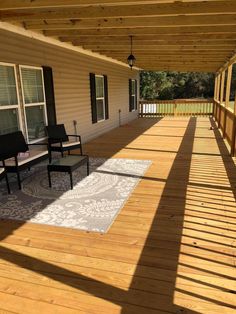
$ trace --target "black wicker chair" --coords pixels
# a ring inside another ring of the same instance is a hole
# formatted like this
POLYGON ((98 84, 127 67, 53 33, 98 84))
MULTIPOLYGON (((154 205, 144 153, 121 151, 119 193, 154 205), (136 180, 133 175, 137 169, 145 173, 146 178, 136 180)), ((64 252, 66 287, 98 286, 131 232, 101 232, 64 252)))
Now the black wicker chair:
POLYGON ((63 153, 67 151, 70 155, 70 151, 76 149, 80 149, 80 155, 82 155, 82 149, 81 136, 79 135, 69 135, 67 134, 65 129, 64 124, 57 124, 59 125, 54 125, 46 126, 46 129, 48 137, 48 146, 49 158, 49 162, 51 162, 52 154, 53 151, 58 152, 60 152, 62 157, 63 157, 63 153), (71 137, 74 138, 74 142, 70 140, 71 137))
POLYGON ((9 134, 0 135, 0 161, 2 162, 2 166, 9 172, 13 172, 17 174, 17 178, 19 189, 21 189, 21 185, 20 172, 21 170, 28 169, 35 164, 47 158, 48 157, 48 153, 47 149, 38 148, 40 149, 29 150, 29 145, 43 145, 41 144, 27 144, 23 135, 21 131, 17 131, 9 134), (19 156, 19 153, 26 153, 25 156, 19 156))
MULTIPOLYGON (((10 188, 8 179, 7 174, 7 173, 4 167, 0 167, 0 180, 4 178, 5 178, 6 182, 7 188, 8 193, 10 194, 10 188)), ((3 162, 4 164, 4 161, 3 162)))

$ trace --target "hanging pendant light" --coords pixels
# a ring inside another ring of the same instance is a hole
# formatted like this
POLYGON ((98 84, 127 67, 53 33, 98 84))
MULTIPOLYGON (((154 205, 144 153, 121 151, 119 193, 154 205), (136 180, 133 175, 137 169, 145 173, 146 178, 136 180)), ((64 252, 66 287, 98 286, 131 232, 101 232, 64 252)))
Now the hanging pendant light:
POLYGON ((130 36, 131 44, 131 54, 128 56, 127 60, 129 67, 130 65, 131 71, 133 66, 134 66, 136 59, 133 54, 132 51, 133 40, 133 36, 130 36))

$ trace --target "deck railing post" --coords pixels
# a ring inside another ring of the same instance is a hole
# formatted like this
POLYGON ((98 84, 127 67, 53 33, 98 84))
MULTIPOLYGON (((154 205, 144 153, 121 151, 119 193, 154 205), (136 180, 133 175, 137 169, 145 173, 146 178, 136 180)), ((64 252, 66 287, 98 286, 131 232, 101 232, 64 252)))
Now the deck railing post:
POLYGON ((139 114, 142 119, 143 116, 143 107, 144 105, 141 101, 140 103, 140 110, 139 114))
POLYGON ((178 101, 174 100, 174 118, 177 114, 177 102, 178 101))
POLYGON ((236 150, 235 152, 236 146, 235 148, 236 144, 236 116, 234 115, 233 125, 232 130, 232 135, 231 150, 231 156, 234 156, 232 157, 236 156, 236 150))

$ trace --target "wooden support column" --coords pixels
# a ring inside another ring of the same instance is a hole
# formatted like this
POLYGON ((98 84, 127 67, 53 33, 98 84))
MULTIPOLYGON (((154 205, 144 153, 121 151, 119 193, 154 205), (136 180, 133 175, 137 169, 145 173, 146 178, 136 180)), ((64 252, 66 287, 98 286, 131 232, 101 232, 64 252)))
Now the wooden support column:
POLYGON ((226 127, 228 111, 227 106, 228 108, 229 102, 230 86, 231 82, 232 70, 232 65, 231 65, 224 71, 223 92, 223 96, 224 106, 223 110, 224 114, 223 128, 222 132, 223 134, 223 138, 225 138, 226 134, 226 127), (225 87, 225 79, 226 81, 226 90, 225 87), (226 75, 226 70, 227 72, 227 78, 226 75), (225 100, 224 98, 225 96, 225 100))
POLYGON ((227 82, 226 91, 225 105, 226 109, 229 105, 230 89, 231 85, 232 71, 232 66, 231 64, 228 68, 227 82))
POLYGON ((217 85, 216 96, 216 100, 219 101, 220 99, 219 100, 220 96, 220 82, 221 76, 219 73, 217 76, 217 85))
POLYGON ((231 156, 236 156, 236 92, 235 95, 234 110, 234 118, 233 125, 232 136, 231 151, 231 156))
POLYGON ((224 88, 225 76, 225 72, 224 70, 221 74, 220 87, 220 97, 219 101, 220 99, 220 104, 223 105, 224 95, 224 88))

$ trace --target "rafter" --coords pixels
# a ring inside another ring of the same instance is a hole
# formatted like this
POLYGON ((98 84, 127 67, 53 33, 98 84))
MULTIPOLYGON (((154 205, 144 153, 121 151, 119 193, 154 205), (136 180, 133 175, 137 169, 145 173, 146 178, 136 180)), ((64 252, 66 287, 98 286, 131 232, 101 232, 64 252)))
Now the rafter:
POLYGON ((161 27, 157 26, 152 27, 128 28, 116 28, 108 29, 110 28, 104 29, 97 28, 91 29, 56 29, 48 30, 44 29, 44 34, 47 36, 64 36, 77 35, 77 36, 81 35, 88 36, 124 36, 135 35, 133 36, 140 35, 183 35, 193 35, 197 34, 200 35, 205 34, 203 35, 214 34, 227 34, 227 35, 231 34, 236 36, 236 25, 226 25, 206 26, 202 26, 180 27, 182 26, 174 27, 161 27))
POLYGON ((90 53, 95 52, 100 55, 104 55, 125 63, 127 56, 130 51, 130 35, 134 36, 133 48, 137 61, 137 66, 147 69, 162 69, 214 71, 224 63, 229 61, 236 51, 236 0, 183 0, 179 1, 171 0, 142 1, 110 0, 99 1, 95 0, 13 0, 9 1, 3 0, 0 4, 0 21, 9 21, 17 26, 21 23, 29 33, 42 33, 47 36, 47 41, 51 35, 54 41, 60 40, 60 44, 84 51, 83 48, 90 53))
MULTIPOLYGON (((156 3, 154 4, 163 3, 172 3, 176 1, 174 0, 137 0, 133 1, 121 0, 104 0, 100 1, 96 0, 43 0, 33 0, 35 1, 29 0, 1 0, 0 5, 0 10, 5 9, 24 9, 33 8, 31 9, 40 8, 50 8, 63 7, 63 8, 93 5, 95 6, 102 5, 106 6, 107 5, 118 5, 143 4, 156 3)), ((202 2, 202 0, 181 0, 184 2, 202 2)), ((205 0, 205 2, 211 2, 214 0, 205 0)))
POLYGON ((236 26, 236 20, 234 14, 223 14, 219 16, 218 15, 190 16, 184 16, 184 19, 182 16, 154 17, 130 18, 120 18, 98 19, 78 19, 58 21, 51 20, 35 21, 23 21, 26 29, 42 30, 57 29, 90 29, 117 28, 135 28, 144 27, 142 28, 154 27, 157 25, 160 27, 167 27, 196 26, 219 26, 232 25, 236 26))
POLYGON ((172 4, 168 3, 152 4, 139 4, 138 1, 135 5, 101 6, 103 5, 95 6, 88 6, 77 8, 63 7, 65 8, 36 9, 0 10, 0 19, 3 21, 13 21, 36 20, 48 20, 52 19, 56 20, 79 19, 97 19, 104 18, 145 17, 171 16, 182 15, 198 15, 221 14, 229 14, 236 13, 236 4, 235 0, 226 0, 228 1, 196 2, 191 4, 184 2, 176 2, 172 4))

